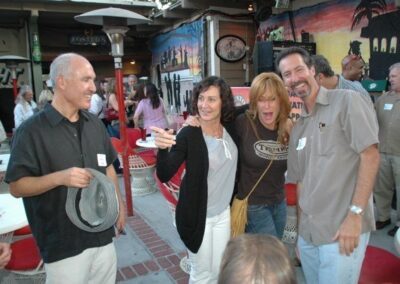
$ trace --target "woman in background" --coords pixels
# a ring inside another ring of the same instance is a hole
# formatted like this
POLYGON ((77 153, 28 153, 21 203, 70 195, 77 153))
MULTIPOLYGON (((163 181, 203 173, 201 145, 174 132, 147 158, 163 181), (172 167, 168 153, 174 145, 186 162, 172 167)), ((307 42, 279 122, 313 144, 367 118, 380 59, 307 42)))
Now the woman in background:
POLYGON ((38 110, 37 105, 33 100, 33 93, 32 88, 28 85, 22 85, 20 88, 19 93, 16 100, 16 105, 14 109, 14 116, 15 128, 17 128, 26 120, 31 116, 38 110))
POLYGON ((134 116, 134 121, 135 127, 139 127, 139 119, 142 114, 143 117, 143 128, 149 129, 151 125, 163 129, 168 127, 164 106, 163 100, 159 97, 157 87, 152 83, 147 83, 144 88, 144 93, 146 97, 140 101, 136 109, 134 116))
POLYGON ((269 165, 271 166, 248 199, 248 204, 246 232, 251 233, 261 233, 273 235, 281 239, 286 225, 286 203, 284 187, 287 161, 289 134, 293 123, 289 120, 290 106, 288 94, 281 79, 275 73, 262 73, 255 78, 251 84, 249 110, 245 113, 238 116, 236 120, 236 127, 239 139, 240 167, 238 189, 237 195, 239 199, 244 199, 269 165))
POLYGON ((105 88, 107 88, 107 80, 103 79, 99 81, 95 80, 96 89, 96 93, 92 94, 91 100, 90 107, 88 111, 97 116, 98 116, 98 118, 102 120, 105 126, 109 125, 108 124, 107 120, 105 118, 104 109, 105 111, 106 103, 106 93, 105 88))

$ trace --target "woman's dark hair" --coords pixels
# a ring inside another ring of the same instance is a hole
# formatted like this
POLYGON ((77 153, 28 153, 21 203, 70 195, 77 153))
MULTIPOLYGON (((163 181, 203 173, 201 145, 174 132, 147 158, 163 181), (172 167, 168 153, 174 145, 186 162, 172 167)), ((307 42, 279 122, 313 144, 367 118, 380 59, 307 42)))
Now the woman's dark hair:
POLYGON ((147 83, 144 88, 145 88, 145 95, 150 99, 153 109, 157 109, 160 105, 160 99, 158 95, 158 91, 156 87, 153 83, 147 83))
POLYGON ((191 105, 192 107, 192 114, 199 114, 197 105, 199 96, 202 93, 206 91, 212 86, 219 88, 220 97, 222 102, 221 115, 221 123, 229 122, 229 121, 233 120, 234 116, 234 101, 230 86, 221 78, 216 76, 211 76, 206 78, 201 81, 194 87, 191 105))
POLYGON ((105 100, 105 92, 102 87, 103 84, 107 82, 105 79, 100 79, 102 80, 95 80, 96 92, 102 100, 105 100))
POLYGON ((138 83, 133 86, 134 91, 136 92, 133 99, 137 101, 139 101, 145 98, 144 89, 144 84, 142 83, 138 83))

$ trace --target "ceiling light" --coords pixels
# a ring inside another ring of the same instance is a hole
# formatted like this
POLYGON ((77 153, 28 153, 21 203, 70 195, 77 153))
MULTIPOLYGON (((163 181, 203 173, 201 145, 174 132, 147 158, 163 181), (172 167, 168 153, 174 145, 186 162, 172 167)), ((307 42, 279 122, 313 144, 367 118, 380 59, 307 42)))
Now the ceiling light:
POLYGON ((135 60, 131 60, 130 63, 132 65, 134 65, 136 63, 135 60))

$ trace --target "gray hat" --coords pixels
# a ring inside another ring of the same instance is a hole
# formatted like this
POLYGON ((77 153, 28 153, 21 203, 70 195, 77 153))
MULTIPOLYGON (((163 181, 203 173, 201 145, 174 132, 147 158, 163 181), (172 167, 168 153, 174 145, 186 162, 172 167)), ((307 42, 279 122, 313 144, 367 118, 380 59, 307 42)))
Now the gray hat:
POLYGON ((106 230, 114 225, 118 217, 119 211, 119 206, 114 184, 106 175, 96 170, 88 168, 88 170, 92 173, 93 177, 88 187, 82 189, 72 188, 68 188, 68 191, 66 205, 66 213, 73 224, 84 231, 93 232, 100 232, 106 230))

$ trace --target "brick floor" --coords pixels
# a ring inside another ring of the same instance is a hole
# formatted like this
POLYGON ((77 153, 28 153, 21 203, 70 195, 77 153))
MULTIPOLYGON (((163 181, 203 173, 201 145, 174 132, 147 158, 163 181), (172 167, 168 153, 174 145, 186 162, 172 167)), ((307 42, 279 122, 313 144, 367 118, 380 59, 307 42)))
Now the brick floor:
POLYGON ((179 264, 181 259, 187 255, 186 252, 175 252, 168 243, 165 242, 146 222, 136 211, 135 216, 127 218, 127 223, 144 244, 153 257, 153 259, 140 263, 134 264, 130 266, 119 268, 117 275, 117 282, 131 279, 139 276, 143 276, 154 272, 163 270, 168 273, 175 282, 180 284, 184 284, 188 283, 189 275, 182 271, 179 264))

